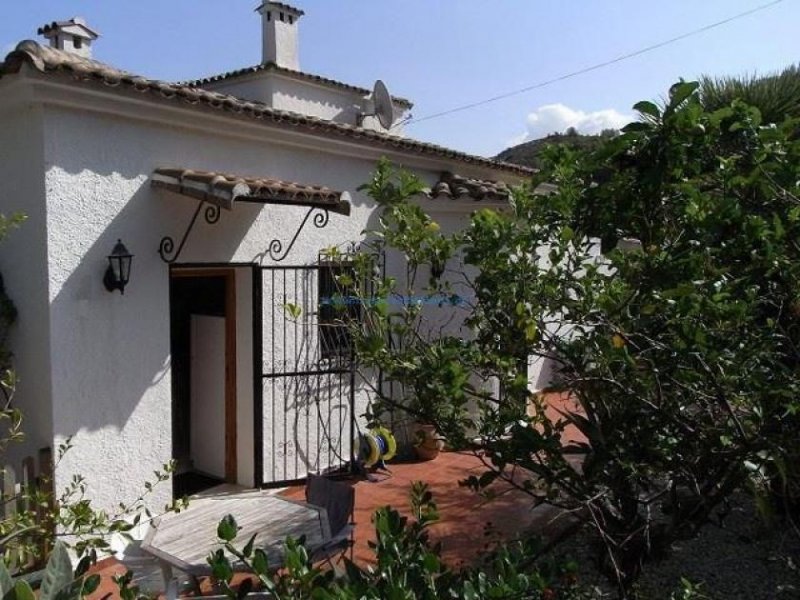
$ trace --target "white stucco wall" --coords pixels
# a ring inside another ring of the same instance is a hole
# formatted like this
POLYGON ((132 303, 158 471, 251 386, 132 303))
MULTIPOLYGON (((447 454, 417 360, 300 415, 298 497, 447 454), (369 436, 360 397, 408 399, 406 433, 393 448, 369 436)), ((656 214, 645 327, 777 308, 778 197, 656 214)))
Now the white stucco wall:
MULTIPOLYGON (((354 91, 297 79, 276 72, 259 72, 249 75, 205 84, 205 88, 247 99, 266 103, 273 108, 321 118, 350 125, 356 125, 358 116, 364 109, 366 97, 354 91)), ((378 131, 385 131, 375 117, 368 117, 360 124, 365 128, 378 131)), ((395 106, 395 119, 399 121, 407 111, 401 106, 395 106)), ((399 124, 390 131, 394 135, 403 135, 403 127, 399 124)))
MULTIPOLYGON (((0 129, 0 212, 7 215, 17 212, 27 214, 27 220, 0 245, 0 269, 7 291, 18 311, 17 323, 11 331, 9 343, 15 355, 14 364, 19 379, 14 404, 23 411, 26 437, 23 443, 9 446, 5 460, 18 464, 20 457, 35 454, 40 448, 52 446, 53 427, 51 397, 50 337, 48 311, 48 279, 45 205, 43 201, 45 190, 41 112, 28 104, 8 106, 1 102, 2 125, 0 129)), ((13 92, 14 80, 1 80, 0 85, 0 99, 13 92)))
MULTIPOLYGON (((370 178, 380 153, 358 144, 300 135, 297 131, 180 108, 176 104, 118 95, 113 89, 37 83, 35 90, 40 108, 0 112, 2 149, 0 193, 3 210, 21 208, 31 216, 22 236, 15 235, 0 248, 0 264, 10 291, 26 299, 15 338, 21 384, 20 397, 34 415, 34 444, 55 446, 71 435, 75 446, 57 467, 56 484, 60 490, 78 472, 86 477, 89 494, 98 507, 111 509, 138 496, 153 472, 172 458, 171 421, 172 389, 170 361, 169 268, 158 256, 159 241, 167 234, 181 241, 198 201, 152 188, 149 178, 155 168, 168 166, 231 172, 327 186, 351 194, 351 216, 331 215, 327 228, 317 229, 309 222, 284 264, 314 264, 321 249, 360 239, 363 231, 375 225, 375 205, 356 189, 370 178), (106 292, 102 282, 108 254, 120 238, 134 255, 131 280, 124 294, 106 292)), ((304 208, 241 203, 212 226, 199 219, 180 257, 180 263, 271 263, 265 252, 274 238, 288 244, 307 212, 304 208)), ((251 485, 254 458, 251 336, 252 321, 237 320, 238 371, 239 483, 251 485)), ((458 170, 465 165, 428 157, 391 155, 390 159, 408 160, 430 185, 443 170, 458 170)), ((237 268, 238 315, 250 315, 249 272, 237 268)), ((150 506, 157 510, 171 498, 171 486, 163 485, 150 497, 150 506)), ((277 448, 266 435, 272 424, 265 409, 263 464, 277 448)), ((359 381, 356 414, 363 413, 369 398, 359 381)), ((474 208, 473 202, 452 210, 449 218, 458 221, 474 208)), ((487 176, 485 167, 460 171, 467 176, 487 176)), ((316 436, 317 431, 302 431, 299 438, 316 436)), ((341 450, 348 454, 349 435, 341 450)), ((265 306, 276 299, 264 298, 265 306)))
MULTIPOLYGON (((56 475, 61 488, 76 471, 84 474, 99 506, 113 507, 121 500, 135 498, 154 469, 171 458, 171 382, 169 364, 168 269, 156 252, 163 235, 180 238, 188 224, 197 201, 151 188, 147 177, 159 166, 177 166, 260 175, 307 183, 320 183, 352 194, 352 216, 330 215, 330 225, 321 230, 308 223, 286 263, 303 264, 315 263, 320 249, 360 238, 373 214, 373 204, 355 190, 369 178, 375 161, 275 145, 270 139, 224 138, 216 135, 50 106, 44 116, 49 262, 49 290, 53 367, 53 414, 56 442, 74 435, 75 449, 64 459, 56 475), (108 254, 119 237, 134 255, 131 280, 124 296, 104 290, 101 280, 108 254)), ((262 261, 270 239, 290 240, 306 211, 302 208, 241 204, 232 212, 223 211, 221 222, 211 227, 200 219, 188 240, 180 263, 262 261)), ((155 507, 168 500, 172 490, 162 485, 151 502, 155 507)), ((253 442, 240 438, 241 450, 253 442)), ((241 474, 247 466, 240 460, 241 474)))
POLYGON ((281 11, 272 11, 269 20, 266 15, 267 9, 262 8, 262 44, 263 48, 262 57, 264 62, 273 62, 283 67, 299 71, 300 66, 299 61, 298 18, 294 15, 284 15, 284 20, 280 20, 281 11))

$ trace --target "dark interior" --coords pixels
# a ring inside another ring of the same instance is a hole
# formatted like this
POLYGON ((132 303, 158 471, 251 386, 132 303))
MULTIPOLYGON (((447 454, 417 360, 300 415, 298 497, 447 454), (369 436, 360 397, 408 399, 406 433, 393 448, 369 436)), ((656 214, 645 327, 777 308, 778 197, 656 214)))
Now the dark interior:
POLYGON ((191 315, 225 316, 226 280, 223 276, 172 277, 170 283, 172 395, 172 422, 173 458, 177 463, 177 468, 173 481, 173 497, 178 498, 196 493, 222 483, 220 479, 193 471, 191 452, 191 356, 191 315))

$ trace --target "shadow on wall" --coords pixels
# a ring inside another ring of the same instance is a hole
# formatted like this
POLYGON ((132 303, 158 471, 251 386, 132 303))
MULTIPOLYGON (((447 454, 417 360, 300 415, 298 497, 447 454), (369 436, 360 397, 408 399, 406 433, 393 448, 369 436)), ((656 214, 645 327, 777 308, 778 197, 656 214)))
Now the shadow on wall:
MULTIPOLYGON (((102 139, 96 149, 77 152, 48 173, 48 184, 56 188, 48 197, 51 307, 51 346, 53 386, 53 430, 59 440, 75 435, 75 449, 63 464, 60 479, 76 471, 99 483, 97 496, 104 505, 115 506, 114 493, 126 498, 141 485, 141 480, 171 457, 171 413, 169 268, 157 254, 162 236, 172 236, 178 246, 198 205, 198 201, 149 186, 154 155, 139 151, 128 165, 126 153, 108 160, 125 164, 123 173, 101 167, 88 170, 83 165, 97 163, 97 156, 111 151, 102 139), (109 254, 119 238, 134 256, 130 282, 123 295, 106 291, 102 282, 109 254), (108 471, 126 472, 130 466, 131 480, 115 490, 108 471)), ((204 221, 202 211, 178 261, 182 262, 224 263, 257 254, 251 250, 266 247, 273 238, 288 244, 306 213, 306 208, 238 203, 232 211, 221 210, 220 221, 211 226, 204 221)), ((317 229, 309 222, 289 260, 300 255, 312 243, 316 251, 344 239, 338 215, 333 215, 326 229, 317 229)), ((353 163, 342 157, 315 163, 313 181, 320 180, 337 189, 353 188, 353 163)), ((251 164, 256 153, 237 150, 224 159, 204 157, 194 161, 198 168, 216 161, 220 168, 246 174, 261 171, 251 164), (240 158, 247 164, 238 168, 230 166, 240 158)), ((292 166, 286 177, 304 181, 301 171, 312 168, 298 159, 281 156, 281 161, 260 172, 282 173, 290 161, 292 166)), ((361 194, 353 193, 354 213, 364 215, 369 201, 361 194)), ((373 165, 363 162, 363 180, 367 179, 373 165)), ((311 162, 320 159, 314 151, 304 154, 311 162)), ((152 150, 172 157, 171 150, 158 147, 152 150)), ((307 451, 304 460, 314 461, 314 451, 307 451)), ((178 162, 157 158, 158 165, 178 162)), ((208 146, 200 146, 199 153, 208 152, 208 146)))
MULTIPOLYGON (((56 435, 64 437, 83 432, 102 432, 102 436, 90 438, 92 445, 109 443, 120 432, 145 439, 162 438, 169 443, 171 384, 169 376, 170 363, 169 266, 159 258, 158 249, 162 236, 170 235, 179 243, 197 206, 197 201, 150 187, 149 178, 141 176, 120 185, 136 189, 122 209, 105 222, 91 223, 94 214, 76 215, 74 224, 62 219, 51 230, 51 293, 56 292, 51 304, 51 350, 52 354, 54 429, 56 435), (130 282, 123 295, 116 291, 109 293, 102 284, 108 255, 119 238, 133 255, 130 282), (93 243, 86 245, 85 240, 95 235, 93 243)), ((258 216, 261 206, 243 204, 232 211, 224 211, 213 229, 199 218, 187 242, 185 252, 209 261, 226 262, 232 259, 240 242, 258 216)))
POLYGON ((348 374, 320 374, 307 376, 286 376, 267 384, 265 410, 272 408, 271 414, 267 413, 269 428, 265 433, 265 441, 273 451, 267 453, 264 469, 269 481, 292 480, 302 478, 308 471, 322 471, 341 466, 350 459, 350 387, 348 374))

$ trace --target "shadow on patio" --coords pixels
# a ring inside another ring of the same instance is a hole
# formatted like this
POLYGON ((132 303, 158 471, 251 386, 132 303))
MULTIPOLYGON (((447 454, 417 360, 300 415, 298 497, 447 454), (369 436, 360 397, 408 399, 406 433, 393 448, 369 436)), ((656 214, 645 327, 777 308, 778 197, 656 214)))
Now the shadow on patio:
MULTIPOLYGON (((378 473, 371 482, 362 478, 343 479, 355 487, 355 534, 354 559, 361 564, 370 562, 374 556, 367 543, 375 538, 372 516, 376 509, 390 505, 405 514, 409 514, 409 495, 413 481, 424 481, 429 485, 439 510, 441 520, 430 529, 432 542, 441 542, 443 559, 454 567, 474 565, 483 551, 499 543, 508 542, 524 536, 540 535, 546 539, 556 537, 570 526, 570 520, 549 506, 536 506, 533 499, 522 491, 510 489, 508 483, 496 482, 492 487, 495 496, 488 500, 458 483, 470 476, 482 474, 486 469, 478 455, 464 452, 444 452, 432 461, 389 464, 390 473, 378 473)), ((92 599, 119 597, 110 576, 124 571, 124 567, 113 559, 99 563, 95 571, 104 575, 103 584, 92 599)), ((552 395, 548 400, 548 414, 554 421, 559 418, 557 410, 576 410, 574 404, 566 397, 552 395)), ((278 492, 289 499, 304 500, 305 488, 301 484, 278 492)), ((580 439, 575 428, 566 429, 562 442, 566 443, 580 439)), ((203 581, 203 592, 210 592, 209 581, 203 581)))
MULTIPOLYGON (((443 452, 433 461, 389 464, 390 473, 377 475, 375 483, 361 479, 355 482, 355 540, 354 557, 357 563, 369 562, 374 557, 367 544, 375 537, 371 518, 376 509, 389 505, 405 514, 409 515, 409 495, 413 481, 423 481, 428 484, 439 509, 440 521, 431 528, 432 541, 442 543, 442 556, 451 566, 473 565, 483 550, 499 542, 508 542, 523 536, 538 534, 546 537, 557 534, 568 524, 566 519, 558 517, 559 511, 547 506, 536 506, 532 497, 520 490, 511 489, 509 484, 497 481, 492 487, 495 496, 488 500, 468 488, 460 486, 459 482, 473 475, 480 476, 486 469, 479 456, 466 452, 443 452)), ((571 411, 577 410, 575 403, 565 396, 551 394, 548 398, 548 417, 554 421, 559 420, 558 410, 571 411)), ((561 440, 565 444, 582 439, 576 428, 568 426, 561 440)), ((295 499, 304 499, 304 488, 299 486, 286 489, 282 494, 295 499)))
MULTIPOLYGON (((371 519, 376 509, 390 505, 408 516, 409 512, 409 493, 413 481, 424 481, 429 485, 439 509, 440 521, 431 528, 432 541, 442 543, 442 557, 453 566, 472 564, 483 549, 499 541, 510 541, 524 534, 548 529, 556 513, 545 507, 534 508, 533 499, 523 492, 509 489, 507 484, 498 483, 492 486, 497 496, 489 501, 469 489, 458 485, 460 481, 472 475, 479 475, 486 470, 479 458, 471 453, 444 452, 433 461, 389 464, 390 473, 376 475, 377 482, 362 480, 355 481, 355 538, 354 557, 357 563, 367 563, 374 557, 367 544, 376 537, 371 519)), ((293 487, 283 492, 287 497, 303 499, 304 487, 293 487)))

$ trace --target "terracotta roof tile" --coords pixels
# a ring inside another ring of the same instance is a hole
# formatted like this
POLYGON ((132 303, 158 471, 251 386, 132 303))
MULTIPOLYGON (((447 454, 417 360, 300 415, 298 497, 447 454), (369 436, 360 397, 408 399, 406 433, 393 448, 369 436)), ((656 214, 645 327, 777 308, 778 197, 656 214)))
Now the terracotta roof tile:
POLYGON ((347 193, 335 191, 327 187, 290 182, 261 177, 248 177, 226 173, 178 168, 159 168, 154 171, 151 182, 154 187, 160 187, 181 194, 213 203, 231 211, 236 201, 254 202, 272 204, 291 204, 324 208, 336 213, 346 215, 350 215, 350 204, 347 193))
POLYGON ((500 202, 509 200, 511 193, 510 188, 503 182, 468 178, 446 172, 441 175, 439 181, 430 189, 429 196, 434 199, 440 198, 453 199, 466 199, 478 201, 491 201, 500 202))
POLYGON ((302 10, 285 3, 279 2, 263 2, 259 7, 254 10, 259 11, 265 4, 270 4, 274 7, 279 10, 283 10, 287 12, 291 12, 299 16, 303 16, 305 14, 302 10))
MULTIPOLYGON (((282 67, 273 62, 268 62, 223 73, 192 81, 183 82, 187 85, 194 87, 201 87, 208 84, 235 79, 253 74, 265 72, 275 72, 296 79, 314 82, 318 84, 354 92, 364 96, 371 94, 371 90, 306 72, 298 71, 282 67)), ((413 107, 413 103, 407 99, 393 96, 392 100, 397 104, 409 109, 413 107)))
POLYGON ((520 177, 531 176, 535 171, 529 168, 472 155, 432 144, 296 113, 274 109, 263 103, 244 100, 236 97, 191 86, 149 79, 120 70, 95 60, 84 58, 75 54, 43 46, 34 41, 27 40, 20 43, 14 51, 9 54, 0 66, 0 77, 18 72, 23 64, 28 64, 43 74, 67 76, 80 83, 99 83, 110 87, 119 93, 134 93, 151 94, 167 100, 184 103, 194 107, 213 109, 239 116, 281 126, 295 128, 311 135, 348 139, 357 143, 403 153, 444 158, 463 163, 508 172, 520 177))
POLYGON ((56 29, 72 26, 78 26, 83 28, 88 33, 95 38, 100 36, 99 32, 89 27, 83 19, 78 17, 77 17, 64 21, 54 21, 38 28, 37 34, 42 35, 46 35, 56 29))

